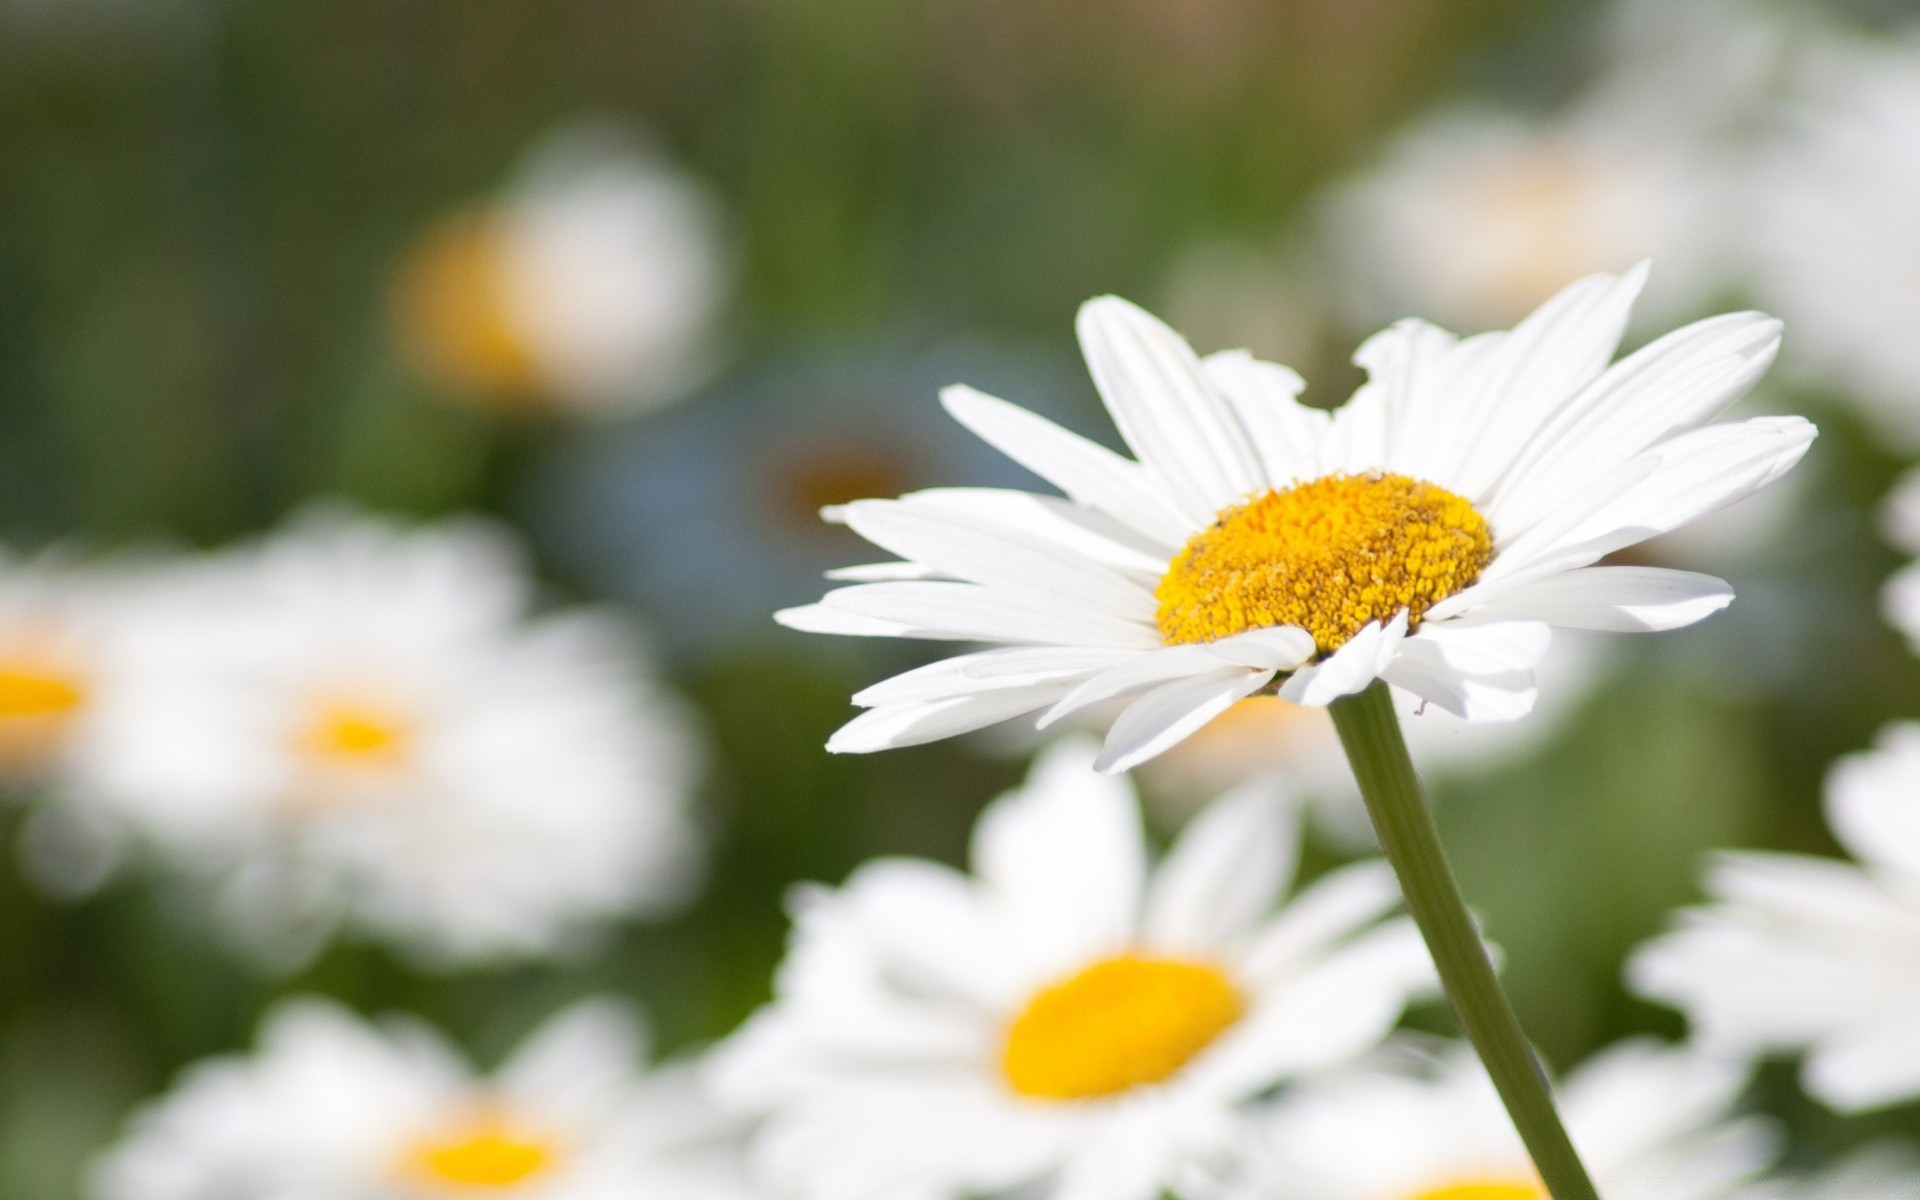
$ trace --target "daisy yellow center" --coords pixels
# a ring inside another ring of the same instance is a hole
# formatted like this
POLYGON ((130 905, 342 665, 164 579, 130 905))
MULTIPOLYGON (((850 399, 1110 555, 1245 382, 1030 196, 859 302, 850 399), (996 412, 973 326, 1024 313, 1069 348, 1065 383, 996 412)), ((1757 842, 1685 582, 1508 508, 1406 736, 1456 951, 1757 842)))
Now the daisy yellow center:
POLYGON ((1530 1179, 1488 1177, 1452 1181, 1419 1192, 1407 1200, 1546 1200, 1546 1193, 1538 1182, 1530 1179))
POLYGON ((1220 514, 1212 526, 1194 536, 1176 556, 1156 589, 1158 627, 1167 644, 1203 643, 1270 626, 1298 626, 1312 635, 1319 653, 1334 652, 1368 624, 1407 609, 1411 629, 1430 606, 1470 585, 1493 558, 1490 526, 1466 499, 1433 484, 1399 474, 1328 475, 1281 491, 1270 490, 1220 514))
POLYGON ((1082 1100, 1103 1097, 1167 1079, 1242 1017, 1246 1002, 1236 985, 1217 967, 1207 963, 1127 954, 1104 960, 1037 992, 1008 1027, 1001 1062, 1004 1077, 1015 1093, 1035 1099, 1082 1100))
POLYGON ((325 764, 353 766, 392 766, 404 759, 410 738, 406 723, 394 713, 371 705, 329 701, 317 705, 312 717, 299 736, 299 747, 309 759, 325 764))
POLYGON ((437 1183, 480 1189, 513 1187, 552 1169, 558 1156, 552 1140, 513 1127, 495 1114, 484 1113, 457 1127, 415 1141, 406 1148, 402 1165, 405 1173, 437 1183))
POLYGON ((50 665, 28 662, 0 663, 0 720, 44 720, 61 718, 69 715, 85 702, 85 693, 81 683, 72 673, 50 665))
POLYGON ((414 358, 437 379, 462 393, 510 401, 538 394, 541 378, 534 351, 520 331, 511 309, 508 257, 509 234, 503 222, 487 213, 469 213, 455 218, 430 233, 414 251, 402 270, 395 289, 394 306, 401 337, 414 358))

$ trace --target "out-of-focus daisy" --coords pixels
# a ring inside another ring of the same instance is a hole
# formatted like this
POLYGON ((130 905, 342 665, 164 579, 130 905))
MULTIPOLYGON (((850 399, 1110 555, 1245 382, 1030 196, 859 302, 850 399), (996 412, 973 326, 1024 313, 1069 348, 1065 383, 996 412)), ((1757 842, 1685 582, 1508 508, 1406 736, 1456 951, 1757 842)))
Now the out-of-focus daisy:
MULTIPOLYGON (((1360 1066, 1300 1085, 1277 1102, 1260 1127, 1246 1176, 1224 1192, 1235 1200, 1547 1200, 1547 1196, 1480 1062, 1463 1047, 1420 1067, 1360 1066)), ((1578 1068, 1557 1089, 1561 1114, 1601 1193, 1618 1200, 1710 1200, 1732 1194, 1772 1159, 1775 1137, 1767 1122, 1732 1112, 1748 1076, 1747 1067, 1688 1050, 1636 1039, 1612 1047, 1578 1068)))
POLYGON ((1245 697, 1271 688, 1293 702, 1322 706, 1380 679, 1473 721, 1523 716, 1535 702, 1534 669, 1554 626, 1621 631, 1671 629, 1702 619, 1732 599, 1722 580, 1678 570, 1591 564, 1755 493, 1799 461, 1815 431, 1797 416, 1708 424, 1762 375, 1778 347, 1779 323, 1758 313, 1731 314, 1684 327, 1609 367, 1645 270, 1593 277, 1572 285, 1511 331, 1462 339, 1419 321, 1403 321, 1366 342, 1355 356, 1370 381, 1334 413, 1300 405, 1298 375, 1238 352, 1199 359, 1176 333, 1122 299, 1095 299, 1081 309, 1079 335, 1097 387, 1137 461, 1127 459, 1005 402, 959 386, 941 396, 954 418, 1067 493, 1068 499, 986 489, 946 489, 848 504, 831 515, 901 560, 841 573, 854 583, 779 619, 812 632, 1000 643, 884 681, 854 696, 868 711, 838 731, 828 749, 857 752, 935 740, 1043 709, 1043 723, 1122 696, 1137 696, 1111 728, 1100 767, 1123 770, 1160 754, 1245 697))
POLYGON ((582 924, 663 908, 687 893, 698 855, 686 808, 697 755, 682 708, 651 683, 626 629, 601 613, 527 616, 530 586, 516 547, 499 529, 469 520, 411 530, 328 509, 310 514, 276 537, 200 567, 205 603, 149 636, 153 644, 104 712, 88 769, 90 787, 193 871, 221 879, 224 913, 267 954, 296 960, 338 918, 434 959, 548 954, 582 924))
POLYGON ((1673 1004, 1688 1013, 1696 1041, 1727 1053, 1804 1052, 1801 1080, 1812 1095, 1840 1111, 1863 1110, 1920 1096, 1920 832, 1911 798, 1920 781, 1920 725, 1900 722, 1883 730, 1874 749, 1838 761, 1826 781, 1826 815, 1835 836, 1861 865, 1810 856, 1756 852, 1721 852, 1704 879, 1711 904, 1679 913, 1674 929, 1640 949, 1630 963, 1630 979, 1638 992, 1673 1004))
POLYGON ((656 153, 642 150, 607 127, 587 125, 564 129, 536 148, 514 182, 493 203, 446 219, 415 248, 396 285, 394 309, 401 339, 416 363, 456 395, 502 406, 597 414, 652 408, 681 394, 703 370, 710 325, 724 296, 727 269, 713 200, 701 185, 656 153))
POLYGON ((854 353, 816 348, 783 356, 720 384, 687 405, 625 429, 581 431, 548 457, 530 494, 540 545, 574 576, 638 603, 679 651, 736 653, 773 637, 790 644, 794 639, 767 626, 767 612, 817 596, 821 573, 848 561, 862 546, 856 535, 819 521, 820 508, 867 496, 913 490, 959 477, 1012 488, 1028 478, 1022 470, 954 424, 933 405, 901 404, 902 395, 928 394, 951 379, 981 377, 1045 394, 1065 393, 1073 382, 1067 363, 970 343, 932 348, 891 347, 854 353))
POLYGON ((820 1200, 945 1197, 1026 1187, 1073 1200, 1143 1200, 1232 1141, 1240 1102, 1284 1079, 1351 1058, 1381 1040, 1413 992, 1429 985, 1431 967, 1409 922, 1376 924, 1398 895, 1385 863, 1368 860, 1322 878, 1277 909, 1295 871, 1295 816, 1262 789, 1226 797, 1199 816, 1157 868, 1149 870, 1135 800, 1126 782, 1093 773, 1091 744, 1067 743, 1041 758, 1026 785, 993 803, 975 827, 972 876, 926 861, 888 860, 866 865, 840 890, 813 889, 795 897, 795 937, 776 981, 776 1000, 715 1053, 717 1096, 768 1118, 752 1152, 763 1177, 820 1200))
POLYGON ((296 998, 268 1013, 254 1054, 211 1060, 188 1069, 169 1094, 135 1114, 125 1139, 98 1162, 91 1179, 94 1200, 217 1200, 268 1196, 290 1200, 615 1200, 745 1200, 753 1195, 741 1168, 739 1127, 706 1104, 690 1065, 643 1073, 644 1035, 624 1009, 608 1001, 589 1001, 561 1013, 535 1032, 491 1075, 478 1077, 438 1032, 416 1021, 395 1020, 378 1027, 327 1001, 296 998))
MULTIPOLYGON (((1920 556, 1920 468, 1904 473, 1881 503, 1880 515, 1883 534, 1891 544, 1910 554, 1920 556)), ((1900 569, 1887 581, 1882 594, 1883 610, 1888 621, 1905 635, 1916 652, 1920 654, 1920 561, 1900 569)))
POLYGON ((1780 1176, 1766 1179, 1739 1193, 1739 1200, 1920 1200, 1920 1157, 1907 1145, 1891 1142, 1872 1144, 1823 1171, 1796 1176, 1780 1176))
POLYGON ((1880 434, 1904 452, 1920 448, 1920 354, 1909 333, 1920 318, 1920 247, 1912 240, 1907 216, 1920 201, 1920 34, 1887 41, 1829 39, 1803 65, 1789 118, 1760 156, 1749 181, 1753 222, 1749 237, 1757 293, 1788 320, 1795 332, 1790 366, 1846 390, 1880 434))
POLYGON ((1509 326, 1573 278, 1599 271, 1621 271, 1650 256, 1662 269, 1648 296, 1648 317, 1663 322, 1693 315, 1734 276, 1738 243, 1728 236, 1734 145, 1726 135, 1757 98, 1780 37, 1739 0, 1655 1, 1622 6, 1608 63, 1588 93, 1560 112, 1542 119, 1487 110, 1450 112, 1429 119, 1401 136, 1371 172, 1337 189, 1328 199, 1329 245, 1352 316, 1364 327, 1414 312, 1469 329, 1509 326))

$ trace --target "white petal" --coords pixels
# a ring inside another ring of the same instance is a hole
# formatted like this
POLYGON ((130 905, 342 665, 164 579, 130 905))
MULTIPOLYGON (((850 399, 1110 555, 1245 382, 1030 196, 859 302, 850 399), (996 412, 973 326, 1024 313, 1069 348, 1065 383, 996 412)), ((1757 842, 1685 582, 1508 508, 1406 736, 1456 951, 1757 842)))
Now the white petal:
POLYGON ((1508 721, 1527 715, 1537 701, 1537 685, 1533 671, 1526 669, 1487 675, 1473 675, 1448 662, 1438 644, 1429 637, 1408 639, 1382 675, 1388 682, 1463 719, 1474 721, 1508 721))
POLYGON ((1282 698, 1306 706, 1323 707, 1339 698, 1362 690, 1382 673, 1393 658, 1406 636, 1408 616, 1404 609, 1383 626, 1377 621, 1367 625, 1322 663, 1302 668, 1291 676, 1278 692, 1282 698))
POLYGON ((1093 299, 1082 306, 1076 324, 1084 356, 1103 401, 1135 456, 1161 479, 1189 517, 1206 524, 1223 508, 1237 504, 1264 485, 1265 477, 1251 443, 1227 402, 1215 391, 1189 345, 1160 321, 1128 302, 1112 296, 1093 299))
POLYGON ((1274 672, 1229 667, 1224 670, 1167 683, 1138 698, 1121 713, 1110 730, 1096 769, 1107 772, 1125 771, 1160 754, 1193 733, 1238 701, 1268 685, 1274 672))
POLYGON ((853 694, 852 701, 863 708, 935 700, 1039 683, 1071 684, 1115 662, 1138 656, 1136 651, 1046 647, 1010 647, 954 656, 890 677, 853 694))
POLYGON ((1633 304, 1645 282, 1647 271, 1644 263, 1617 278, 1597 274, 1569 285, 1500 339, 1497 352, 1487 355, 1445 434, 1450 444, 1469 448, 1465 459, 1436 481, 1467 497, 1481 497, 1509 469, 1528 439, 1582 387, 1601 374, 1617 348, 1633 304))
POLYGON ((965 427, 1015 461, 1054 484, 1075 501, 1101 511, 1170 547, 1180 547, 1199 527, 1138 463, 1132 462, 1099 445, 1012 404, 960 385, 942 390, 941 401, 951 415, 965 427))
POLYGON ((1829 824, 1840 843, 1862 861, 1920 875, 1920 807, 1913 803, 1914 784, 1920 777, 1920 724, 1899 722, 1882 729, 1872 750, 1843 757, 1829 770, 1825 788, 1825 810, 1829 824))
POLYGON ((1801 1079, 1807 1091, 1839 1112, 1852 1114, 1920 1097, 1920 1031, 1905 1013, 1877 1025, 1852 1030, 1812 1049, 1803 1065, 1801 1079))
POLYGON ((1214 385, 1233 408, 1260 457, 1268 486, 1278 489, 1321 475, 1320 450, 1332 426, 1332 413, 1299 403, 1297 397, 1306 385, 1299 375, 1289 368, 1256 359, 1245 351, 1216 353, 1203 360, 1203 366, 1214 385))
POLYGON ((1167 646, 1136 655, 1103 671, 1073 688, 1038 721, 1039 727, 1046 728, 1074 713, 1119 697, 1188 677, 1219 674, 1229 665, 1211 653, 1205 644, 1167 646))
POLYGON ((824 573, 824 577, 834 581, 854 583, 883 582, 905 580, 937 579, 942 577, 940 572, 922 563, 898 561, 855 565, 831 569, 824 573))
POLYGON ((1054 958, 1081 956, 1083 961, 1127 943, 1137 923, 1146 867, 1146 853, 1136 800, 1129 782, 1096 773, 1093 744, 1075 738, 1049 749, 1035 764, 1025 785, 992 803, 975 826, 971 854, 975 874, 1020 925, 1021 939, 1041 943, 1054 958))
POLYGON ((1208 651, 1222 661, 1238 665, 1291 672, 1312 657, 1315 647, 1312 636, 1303 629, 1289 626, 1274 626, 1250 631, 1205 644, 1208 651))
POLYGON ((1192 820, 1157 871, 1148 890, 1142 931, 1147 944, 1171 950, 1221 950, 1235 945, 1275 906, 1293 875, 1299 852, 1299 815, 1295 798, 1272 779, 1253 780, 1215 801, 1192 820))
POLYGON ((865 753, 927 743, 970 732, 1046 707, 1056 700, 1065 684, 1035 684, 940 700, 878 706, 859 715, 835 732, 825 746, 831 753, 865 753))
POLYGON ((1304 631, 1285 626, 1247 632, 1211 643, 1168 646, 1115 665, 1079 685, 1039 721, 1042 729, 1073 713, 1109 700, 1183 677, 1218 672, 1226 665, 1269 671, 1293 670, 1312 655, 1313 639, 1304 631))
POLYGON ((934 581, 905 581, 857 585, 830 591, 819 603, 826 607, 908 628, 916 638, 1076 646, 1153 648, 1162 644, 1156 628, 1123 615, 1100 612, 1085 604, 1032 593, 1012 592, 971 584, 934 581))
POLYGON ((1558 499, 1582 489, 1613 467, 1663 439, 1713 417, 1746 393, 1771 365, 1779 346, 1781 323, 1761 313, 1745 312, 1714 317, 1672 332, 1611 367, 1560 411, 1522 452, 1514 470, 1487 504, 1486 515, 1510 535, 1556 507, 1558 499))
POLYGON ((984 518, 1004 527, 1011 527, 1128 574, 1158 582, 1179 543, 1163 543, 1101 511, 1065 499, 1011 489, 976 487, 941 487, 911 492, 898 499, 904 505, 929 507, 984 518))
POLYGON ((887 500, 867 500, 846 505, 846 524, 863 538, 905 559, 925 564, 952 578, 1010 591, 1029 592, 1097 607, 1102 611, 1145 621, 1153 621, 1157 605, 1151 593, 1116 571, 1005 526, 973 516, 887 500))
POLYGON ((1667 631, 1689 625, 1725 608, 1734 597, 1727 582, 1705 574, 1656 567, 1598 566, 1573 569, 1525 584, 1474 608, 1475 619, 1515 618, 1546 622, 1554 627, 1619 632, 1667 631))
POLYGON ((539 1105, 542 1111, 569 1111, 587 1119, 595 1119, 619 1101, 646 1052, 644 1029, 633 1009, 617 1000, 597 999, 576 1004, 543 1024, 512 1055, 493 1080, 505 1095, 520 1101, 539 1105))
MULTIPOLYGON (((1803 418, 1789 416, 1720 423, 1674 437, 1645 453, 1656 464, 1653 470, 1563 538, 1552 549, 1517 574, 1537 577, 1549 571, 1587 565, 1601 556, 1688 523, 1759 491, 1790 469, 1808 451, 1817 431, 1803 418)), ((1502 564, 1498 559, 1488 575, 1502 564)))
POLYGON ((1281 978, 1316 958, 1328 947, 1378 919, 1399 904, 1401 892, 1390 867, 1383 859, 1368 859, 1334 870, 1319 878, 1288 903, 1278 918, 1268 926, 1243 960, 1243 970, 1255 983, 1263 985, 1281 978))
POLYGON ((774 620, 782 626, 802 632, 854 636, 883 637, 914 637, 913 627, 899 622, 882 620, 816 603, 779 610, 774 613, 774 620))

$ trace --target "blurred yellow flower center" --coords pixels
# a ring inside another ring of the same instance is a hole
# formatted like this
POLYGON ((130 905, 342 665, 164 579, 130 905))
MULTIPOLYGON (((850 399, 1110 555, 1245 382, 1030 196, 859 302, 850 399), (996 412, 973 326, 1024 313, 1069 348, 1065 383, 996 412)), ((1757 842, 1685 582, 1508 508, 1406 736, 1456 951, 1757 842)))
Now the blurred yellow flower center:
POLYGON ((311 759, 335 765, 370 766, 393 766, 404 760, 410 733, 406 723, 393 713, 369 705, 337 702, 324 702, 318 705, 311 721, 299 736, 300 749, 311 759))
POLYGON ((0 651, 0 767, 14 769, 39 765, 55 751, 88 697, 83 676, 69 663, 34 647, 16 647, 11 653, 0 651))
POLYGON ((481 1113, 466 1123, 440 1134, 415 1140, 405 1151, 402 1167, 405 1173, 439 1183, 475 1188, 505 1188, 518 1185, 552 1168, 558 1155, 552 1141, 514 1128, 492 1113, 481 1113))
POLYGON ((1469 586, 1494 556, 1489 525, 1467 500, 1433 484, 1397 474, 1329 475, 1279 492, 1271 490, 1225 512, 1181 549, 1156 589, 1158 627, 1167 644, 1204 643, 1268 626, 1297 626, 1311 634, 1321 655, 1335 651, 1369 623, 1408 609, 1412 628, 1431 605, 1469 586))
POLYGON ((507 401, 523 401, 539 393, 541 381, 535 355, 512 316, 508 272, 508 233, 502 221, 484 212, 461 215, 428 234, 404 266, 395 289, 395 314, 402 340, 422 369, 446 386, 463 393, 507 401))
POLYGON ((1243 1015, 1245 1004, 1239 989, 1219 968, 1205 963, 1127 954, 1101 961, 1036 993, 1008 1027, 1001 1064, 1007 1082, 1018 1095, 1047 1100, 1081 1100, 1106 1096, 1167 1079, 1243 1015))
POLYGON ((1531 1179, 1490 1177, 1454 1181, 1419 1192, 1407 1200, 1547 1200, 1547 1193, 1537 1181, 1531 1179))
POLYGON ((73 673, 48 663, 0 661, 0 721, 57 719, 69 715, 85 701, 85 691, 73 673))

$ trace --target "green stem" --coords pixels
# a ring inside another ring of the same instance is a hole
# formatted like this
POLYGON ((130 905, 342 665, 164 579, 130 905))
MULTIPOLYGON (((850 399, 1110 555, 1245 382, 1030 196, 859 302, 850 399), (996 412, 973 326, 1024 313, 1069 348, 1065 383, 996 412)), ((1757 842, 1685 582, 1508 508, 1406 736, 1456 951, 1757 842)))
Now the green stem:
POLYGON ((1466 1034, 1479 1055, 1553 1200, 1597 1200, 1597 1194, 1555 1109, 1549 1084, 1499 983, 1447 859, 1409 757, 1388 686, 1378 680, 1364 691, 1333 702, 1330 712, 1386 856, 1399 879, 1409 909, 1430 950, 1443 987, 1466 1034))

